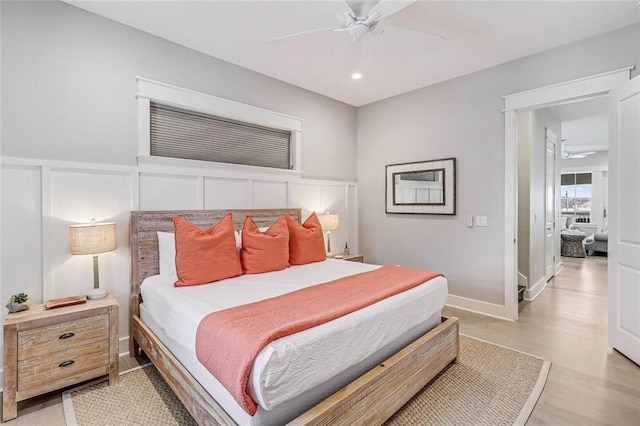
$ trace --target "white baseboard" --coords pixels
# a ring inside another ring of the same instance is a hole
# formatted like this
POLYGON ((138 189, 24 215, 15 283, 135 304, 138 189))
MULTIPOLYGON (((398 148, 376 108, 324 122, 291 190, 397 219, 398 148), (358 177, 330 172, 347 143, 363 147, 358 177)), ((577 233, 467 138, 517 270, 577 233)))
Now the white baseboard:
POLYGON ((528 283, 528 278, 520 272, 518 272, 518 285, 521 286, 527 287, 528 283))
POLYGON ((530 301, 534 300, 538 295, 542 293, 542 291, 546 288, 547 284, 545 277, 542 277, 539 281, 534 284, 530 289, 525 289, 524 298, 525 300, 530 301))
POLYGON ((509 317, 505 306, 490 303, 453 295, 449 294, 446 305, 455 308, 483 315, 508 321, 512 321, 509 317))
POLYGON ((562 262, 558 262, 555 266, 554 275, 555 275, 559 274, 562 270, 563 268, 563 264, 562 262))
POLYGON ((129 337, 127 336, 125 337, 120 337, 119 340, 119 356, 129 356, 129 337))

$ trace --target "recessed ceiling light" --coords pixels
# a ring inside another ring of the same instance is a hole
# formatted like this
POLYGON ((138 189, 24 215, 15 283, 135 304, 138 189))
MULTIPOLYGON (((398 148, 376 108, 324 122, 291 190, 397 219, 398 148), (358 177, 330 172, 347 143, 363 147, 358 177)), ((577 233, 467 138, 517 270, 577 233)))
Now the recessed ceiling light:
POLYGON ((361 79, 364 76, 359 72, 354 72, 351 76, 352 79, 357 80, 361 79))

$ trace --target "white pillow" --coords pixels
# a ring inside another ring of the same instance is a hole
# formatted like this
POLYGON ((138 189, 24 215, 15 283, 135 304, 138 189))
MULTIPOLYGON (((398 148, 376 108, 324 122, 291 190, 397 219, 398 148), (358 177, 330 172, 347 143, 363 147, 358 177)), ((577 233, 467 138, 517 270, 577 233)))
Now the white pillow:
POLYGON ((158 231, 157 233, 159 250, 159 274, 166 276, 177 276, 175 262, 176 253, 175 246, 175 237, 174 233, 164 232, 158 231))
POLYGON ((239 231, 234 231, 235 237, 236 247, 238 251, 240 251, 242 247, 241 232, 239 231))
MULTIPOLYGON (((175 244, 175 233, 157 231, 159 251, 159 274, 167 276, 177 277, 175 262, 176 253, 175 244)), ((241 236, 238 231, 234 231, 237 251, 241 250, 241 236)))
POLYGON ((568 217, 567 216, 563 216, 560 218, 561 222, 561 230, 565 230, 568 229, 567 225, 567 221, 568 217))

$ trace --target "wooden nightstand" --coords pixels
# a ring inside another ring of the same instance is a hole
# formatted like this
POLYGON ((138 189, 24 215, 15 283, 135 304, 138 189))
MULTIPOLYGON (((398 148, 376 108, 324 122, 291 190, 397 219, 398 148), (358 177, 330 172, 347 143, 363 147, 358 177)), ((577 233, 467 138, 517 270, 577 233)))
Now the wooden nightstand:
POLYGON ((17 402, 60 388, 108 374, 110 385, 118 382, 118 303, 110 294, 104 299, 90 300, 83 304, 47 310, 41 305, 32 306, 29 310, 17 313, 8 314, 4 324, 4 369, 3 422, 17 417, 17 402))
POLYGON ((363 263, 364 261, 363 255, 359 254, 351 254, 347 255, 343 254, 339 254, 334 257, 336 258, 349 261, 358 262, 363 263))

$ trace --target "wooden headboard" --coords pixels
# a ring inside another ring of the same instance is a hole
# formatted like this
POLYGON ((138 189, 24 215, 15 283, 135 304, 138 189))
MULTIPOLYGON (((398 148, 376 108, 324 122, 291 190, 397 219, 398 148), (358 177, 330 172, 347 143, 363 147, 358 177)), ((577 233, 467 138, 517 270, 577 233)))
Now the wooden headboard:
POLYGON ((131 294, 136 297, 139 293, 139 286, 146 277, 159 274, 159 260, 157 231, 174 232, 173 217, 179 215, 200 227, 205 228, 218 221, 228 213, 232 213, 235 229, 240 230, 247 215, 252 217, 258 227, 270 226, 280 215, 287 214, 297 221, 301 223, 301 209, 256 209, 252 210, 213 210, 159 211, 132 211, 130 223, 131 273, 131 294))

